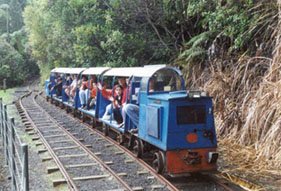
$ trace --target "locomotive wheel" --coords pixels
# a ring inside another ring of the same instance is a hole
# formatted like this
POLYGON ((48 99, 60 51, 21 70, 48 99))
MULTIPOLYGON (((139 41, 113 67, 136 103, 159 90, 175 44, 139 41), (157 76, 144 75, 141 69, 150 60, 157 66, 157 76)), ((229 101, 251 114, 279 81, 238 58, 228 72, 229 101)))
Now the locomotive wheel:
POLYGON ((109 128, 108 125, 103 125, 103 132, 105 136, 108 136, 109 132, 109 128))
POLYGON ((134 153, 136 157, 141 158, 143 154, 144 144, 143 146, 143 141, 139 139, 137 139, 134 141, 133 152, 134 153))
POLYGON ((162 174, 164 170, 164 166, 165 156, 163 152, 161 151, 154 153, 154 157, 153 164, 152 162, 153 167, 157 173, 162 174))

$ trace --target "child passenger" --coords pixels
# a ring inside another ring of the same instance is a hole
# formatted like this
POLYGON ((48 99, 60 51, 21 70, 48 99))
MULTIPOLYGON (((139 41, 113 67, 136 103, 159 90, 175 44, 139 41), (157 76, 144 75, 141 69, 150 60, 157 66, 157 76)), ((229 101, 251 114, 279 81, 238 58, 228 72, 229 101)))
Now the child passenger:
POLYGON ((96 104, 97 87, 97 86, 96 82, 93 82, 92 85, 90 93, 90 98, 88 100, 88 107, 89 109, 93 108, 96 104))
POLYGON ((114 119, 116 120, 118 124, 122 123, 123 119, 122 118, 121 112, 122 108, 123 90, 122 86, 118 84, 118 85, 115 86, 115 95, 114 97, 110 96, 108 99, 113 103, 109 105, 106 108, 105 115, 104 113, 103 119, 107 119, 111 112, 113 112, 114 119))
POLYGON ((86 106, 88 98, 87 90, 88 88, 88 80, 86 76, 82 76, 82 80, 81 85, 79 92, 79 95, 81 106, 82 104, 81 108, 84 109, 86 108, 86 106))
POLYGON ((115 90, 116 96, 114 97, 113 106, 113 113, 114 119, 118 122, 116 123, 121 124, 123 122, 123 118, 121 113, 122 111, 122 107, 123 93, 123 89, 121 85, 117 85, 115 90))

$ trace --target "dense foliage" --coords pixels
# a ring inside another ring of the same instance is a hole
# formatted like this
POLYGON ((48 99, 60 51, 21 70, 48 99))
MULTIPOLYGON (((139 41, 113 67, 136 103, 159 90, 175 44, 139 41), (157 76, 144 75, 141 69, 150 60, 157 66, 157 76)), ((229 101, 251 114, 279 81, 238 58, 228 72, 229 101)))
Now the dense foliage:
POLYGON ((259 47, 269 49, 262 42, 260 37, 269 38, 273 28, 267 28, 271 23, 274 28, 274 22, 262 22, 277 13, 277 8, 273 2, 267 1, 239 0, 241 1, 227 0, 222 1, 212 0, 110 0, 62 0, 58 1, 40 0, 41 1, 31 0, 25 11, 24 16, 29 34, 29 40, 32 47, 34 57, 42 64, 50 67, 59 66, 96 66, 105 64, 109 66, 130 66, 159 63, 164 64, 176 62, 181 65, 185 66, 191 63, 206 62, 208 57, 220 56, 221 50, 227 55, 239 54, 249 51, 246 53, 252 56, 259 47))
POLYGON ((28 45, 28 41, 26 33, 23 24, 22 10, 24 7, 24 1, 16 0, 0 0, 0 82, 2 86, 2 80, 6 78, 8 87, 22 84, 24 82, 31 77, 38 75, 39 69, 35 61, 31 58, 30 49, 28 45))

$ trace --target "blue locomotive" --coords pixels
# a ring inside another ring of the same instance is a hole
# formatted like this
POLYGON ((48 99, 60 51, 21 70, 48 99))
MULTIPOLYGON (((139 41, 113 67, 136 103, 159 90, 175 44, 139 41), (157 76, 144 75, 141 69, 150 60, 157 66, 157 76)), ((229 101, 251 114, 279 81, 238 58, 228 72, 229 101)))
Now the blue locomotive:
POLYGON ((55 68, 50 76, 50 80, 46 81, 46 94, 49 99, 55 99, 66 106, 84 119, 87 117, 93 119, 93 124, 102 123, 104 135, 108 135, 109 131, 116 132, 119 143, 128 143, 128 145, 138 157, 142 157, 144 153, 149 152, 154 154, 153 166, 158 173, 164 173, 172 175, 179 175, 187 173, 207 171, 214 171, 217 167, 216 163, 219 154, 216 152, 217 144, 213 113, 212 98, 199 91, 186 91, 185 84, 181 73, 177 68, 161 65, 125 68, 103 68, 73 69, 77 73, 68 73, 72 70, 55 68), (62 95, 57 96, 54 89, 55 83, 53 82, 55 78, 62 78, 62 88, 67 82, 66 77, 73 74, 77 75, 77 79, 81 79, 88 75, 88 87, 90 87, 90 78, 94 79, 97 85, 96 90, 95 105, 82 107, 79 96, 83 90, 81 85, 76 87, 73 101, 67 96, 64 89, 62 89, 62 95), (118 98, 120 107, 114 105, 113 97, 118 98), (122 88, 124 97, 118 96, 122 88), (116 108, 119 113, 119 117, 115 114, 116 108), (132 118, 132 111, 136 111, 134 114, 132 118), (129 110, 130 107, 136 110, 129 110), (122 118, 120 122, 118 118, 122 118), (131 114, 126 111, 131 111, 131 114))

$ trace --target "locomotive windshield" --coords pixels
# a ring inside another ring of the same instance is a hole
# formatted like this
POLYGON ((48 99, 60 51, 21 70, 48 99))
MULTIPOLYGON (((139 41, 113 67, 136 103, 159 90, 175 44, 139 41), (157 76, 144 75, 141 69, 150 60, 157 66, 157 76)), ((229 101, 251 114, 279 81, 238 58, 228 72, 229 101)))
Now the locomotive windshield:
POLYGON ((177 91, 182 90, 182 79, 180 75, 175 71, 168 68, 164 68, 164 69, 159 70, 153 74, 153 76, 148 79, 150 80, 146 83, 143 83, 141 87, 141 91, 145 91, 148 87, 149 92, 166 92, 177 91))
POLYGON ((206 122, 206 114, 205 107, 203 106, 178 106, 177 109, 177 123, 178 125, 185 124, 205 124, 206 122))

